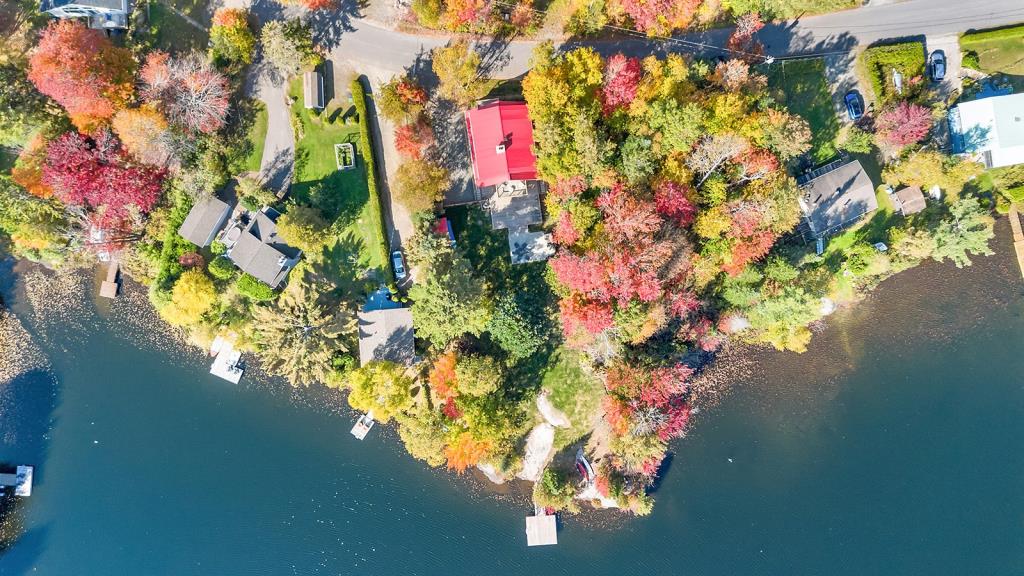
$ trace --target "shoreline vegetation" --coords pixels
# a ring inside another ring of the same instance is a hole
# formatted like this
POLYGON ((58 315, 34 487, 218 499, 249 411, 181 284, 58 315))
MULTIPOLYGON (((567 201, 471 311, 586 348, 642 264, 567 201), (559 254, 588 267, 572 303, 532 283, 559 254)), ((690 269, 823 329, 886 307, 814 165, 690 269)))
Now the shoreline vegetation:
MULTIPOLYGON (((785 82, 768 78, 761 58, 709 60, 674 54, 661 58, 603 57, 587 47, 560 52, 542 44, 518 91, 532 121, 539 178, 545 182, 542 227, 557 250, 547 262, 511 263, 507 231, 495 231, 481 207, 440 207, 451 181, 450 144, 438 136, 461 130, 446 111, 468 108, 494 87, 482 70, 482 55, 462 41, 430 53, 429 79, 400 75, 378 88, 374 109, 396 126, 394 145, 402 159, 390 189, 414 221, 415 233, 403 246, 416 282, 399 289, 392 277, 366 92, 360 78, 349 84, 354 102, 333 99, 322 111, 303 107, 300 75, 325 65, 310 24, 300 19, 267 21, 257 37, 245 10, 221 9, 214 14, 208 53, 164 53, 143 33, 129 35, 126 48, 76 22, 25 22, 21 49, 10 67, 19 123, 1 135, 21 150, 10 174, 0 175, 0 241, 16 255, 55 268, 90 267, 102 256, 117 255, 124 272, 147 287, 152 308, 200 349, 223 336, 294 386, 323 386, 345 392, 350 406, 394 427, 410 456, 459 473, 476 468, 498 483, 518 478, 533 483, 533 501, 542 508, 573 513, 588 507, 649 514, 655 505, 649 491, 663 472, 671 443, 684 436, 702 399, 694 380, 728 340, 804 352, 815 326, 840 306, 853 304, 885 278, 930 259, 968 266, 972 255, 991 254, 993 187, 981 165, 936 151, 930 142, 933 119, 945 110, 924 79, 923 63, 901 59, 911 90, 896 92, 876 77, 880 109, 839 137, 836 124, 812 101, 827 94, 817 66, 800 67, 802 91, 787 102, 785 82), (816 249, 801 239, 801 191, 794 176, 839 154, 880 161, 885 184, 938 191, 920 212, 902 216, 882 185, 875 192, 878 208, 816 249), (235 268, 222 242, 196 247, 177 232, 193 205, 227 189, 250 214, 269 206, 279 211, 278 235, 303 254, 283 287, 273 287, 235 268), (276 191, 238 167, 250 167, 263 121, 258 106, 238 105, 259 42, 266 63, 291 87, 288 104, 297 147, 291 190, 276 191), (372 293, 411 306, 418 363, 373 361, 359 367, 357 314, 372 293), (339 170, 334 144, 354 144, 354 169, 339 170), (443 213, 455 231, 455 245, 434 224, 443 213), (65 58, 68 47, 88 58, 65 58)), ((764 23, 754 12, 744 14, 728 45, 747 56, 764 53, 753 35, 764 23)), ((654 26, 677 27, 685 19, 650 15, 654 26)), ((883 48, 864 57, 869 63, 899 51, 883 48)))

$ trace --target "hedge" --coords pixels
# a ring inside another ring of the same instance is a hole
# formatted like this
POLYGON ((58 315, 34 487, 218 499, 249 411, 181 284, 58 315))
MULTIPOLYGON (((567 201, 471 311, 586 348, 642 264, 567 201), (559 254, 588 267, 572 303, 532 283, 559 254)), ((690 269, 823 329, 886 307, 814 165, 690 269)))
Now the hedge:
POLYGON ((970 32, 966 33, 961 36, 961 44, 969 44, 973 42, 1021 37, 1024 37, 1024 25, 1014 26, 1015 27, 997 29, 977 32, 970 32))
POLYGON ((251 300, 259 302, 270 301, 276 299, 278 294, 273 288, 247 273, 242 275, 236 283, 239 294, 243 295, 251 300))
POLYGON ((878 46, 869 48, 863 53, 862 57, 875 97, 883 104, 898 99, 905 99, 917 92, 924 83, 923 78, 925 63, 924 46, 919 42, 904 43, 878 46), (892 68, 897 69, 903 76, 904 93, 902 98, 895 92, 895 88, 892 82, 892 68), (912 84, 914 77, 923 77, 916 85, 912 84))
POLYGON ((383 216, 384 212, 383 199, 378 188, 375 156, 376 150, 369 128, 370 118, 367 110, 366 97, 369 92, 368 87, 364 86, 365 76, 359 76, 350 84, 350 89, 359 119, 360 137, 366 170, 366 176, 369 193, 377 199, 376 203, 371 203, 375 208, 371 217, 377 221, 380 232, 378 246, 381 260, 390 269, 392 265, 389 256, 387 234, 383 216))

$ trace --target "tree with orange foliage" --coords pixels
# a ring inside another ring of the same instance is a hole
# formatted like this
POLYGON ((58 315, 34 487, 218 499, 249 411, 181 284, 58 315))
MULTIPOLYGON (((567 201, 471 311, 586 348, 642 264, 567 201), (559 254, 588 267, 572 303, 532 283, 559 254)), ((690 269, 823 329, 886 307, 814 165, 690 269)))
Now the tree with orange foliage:
POLYGON ((285 4, 300 6, 312 11, 318 10, 331 9, 337 7, 337 0, 285 0, 285 4))
POLYGON ((151 165, 166 166, 171 159, 172 154, 168 141, 168 123, 162 114, 153 107, 148 105, 137 109, 128 109, 117 112, 113 119, 112 128, 121 141, 125 149, 139 161, 151 165))
POLYGON ((425 150, 434 143, 435 137, 432 129, 428 123, 422 118, 412 123, 403 125, 398 127, 395 131, 395 145, 398 152, 408 158, 415 160, 421 159, 425 150))
POLYGON ((447 400, 452 398, 457 395, 457 391, 455 387, 457 383, 457 378, 455 370, 456 362, 456 355, 454 351, 450 351, 438 357, 435 361, 429 374, 429 381, 435 396, 442 400, 447 400))
POLYGON ((28 145, 23 149, 11 171, 11 179, 35 197, 48 198, 53 195, 53 189, 43 181, 43 166, 46 159, 48 141, 41 133, 35 135, 28 145))
POLYGON ((486 456, 491 448, 491 443, 488 441, 478 441, 468 432, 463 432, 450 444, 445 448, 444 453, 447 460, 447 467, 451 470, 461 473, 471 466, 475 466, 482 458, 486 456))
POLYGON ((115 46, 99 31, 89 29, 79 22, 70 20, 58 20, 51 23, 43 33, 29 63, 29 78, 39 91, 49 96, 65 108, 72 121, 80 131, 91 131, 108 120, 132 98, 134 82, 134 63, 129 50, 115 46))

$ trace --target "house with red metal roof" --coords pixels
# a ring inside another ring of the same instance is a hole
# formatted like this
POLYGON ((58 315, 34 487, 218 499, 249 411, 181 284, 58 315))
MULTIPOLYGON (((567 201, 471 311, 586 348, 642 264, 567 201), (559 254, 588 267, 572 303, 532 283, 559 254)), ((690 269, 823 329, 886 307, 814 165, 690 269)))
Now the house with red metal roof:
POLYGON ((533 143, 532 126, 525 103, 494 100, 488 100, 465 112, 466 126, 476 188, 496 186, 509 181, 521 181, 537 179, 536 158, 531 148, 533 143))
POLYGON ((532 149, 533 131, 526 104, 522 102, 486 100, 464 113, 474 179, 472 197, 446 199, 446 205, 480 202, 490 214, 493 230, 508 229, 510 254, 513 264, 544 260, 555 252, 550 235, 541 230, 529 230, 543 224, 541 197, 545 190, 545 183, 537 178, 537 161, 532 149))

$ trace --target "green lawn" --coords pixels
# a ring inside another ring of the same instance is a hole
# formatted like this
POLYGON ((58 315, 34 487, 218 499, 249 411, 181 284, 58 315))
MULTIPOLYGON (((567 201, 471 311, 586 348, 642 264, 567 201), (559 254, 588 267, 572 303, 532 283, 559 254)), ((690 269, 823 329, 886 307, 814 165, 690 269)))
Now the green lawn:
POLYGON ((382 229, 380 208, 376 198, 371 198, 367 182, 365 153, 360 142, 359 123, 345 125, 342 113, 332 114, 330 118, 316 114, 303 106, 301 77, 292 82, 289 94, 295 99, 292 109, 297 141, 294 178, 291 189, 291 198, 298 202, 316 205, 332 224, 332 232, 336 238, 325 249, 321 270, 343 289, 359 293, 376 283, 386 280, 387 258, 377 247, 382 245, 382 229), (356 153, 356 168, 345 171, 338 170, 335 157, 334 144, 347 142, 354 146, 356 153))
POLYGON ((837 153, 836 140, 840 126, 834 110, 825 75, 824 61, 820 59, 784 61, 772 68, 768 77, 768 85, 774 97, 788 109, 804 118, 810 125, 812 132, 812 157, 816 163, 823 163, 830 159, 837 153))
POLYGON ((202 31, 193 26, 183 18, 159 2, 151 2, 149 6, 150 24, 151 33, 155 36, 155 46, 166 51, 179 54, 194 50, 205 51, 209 41, 208 33, 202 31))
POLYGON ((252 120, 246 132, 247 147, 248 153, 244 158, 240 158, 236 165, 231 167, 235 173, 256 172, 260 171, 268 124, 268 115, 265 105, 259 101, 252 101, 252 120))
POLYGON ((592 418, 599 407, 604 390, 600 380, 584 373, 580 368, 577 353, 564 348, 559 348, 550 357, 546 368, 542 373, 541 387, 550 392, 549 398, 553 406, 565 413, 571 423, 571 428, 556 430, 555 449, 559 450, 581 438, 592 429, 592 418))
POLYGON ((828 239, 824 257, 839 256, 852 245, 860 241, 865 241, 869 243, 883 242, 887 241, 889 228, 893 225, 895 219, 900 218, 896 213, 888 195, 882 186, 876 190, 876 198, 878 202, 878 208, 869 219, 864 220, 841 233, 828 239))
POLYGON ((976 54, 982 71, 990 73, 1002 73, 1007 75, 1017 91, 1024 89, 1024 25, 1015 27, 969 33, 962 36, 960 40, 961 50, 965 53, 972 52, 976 54))

